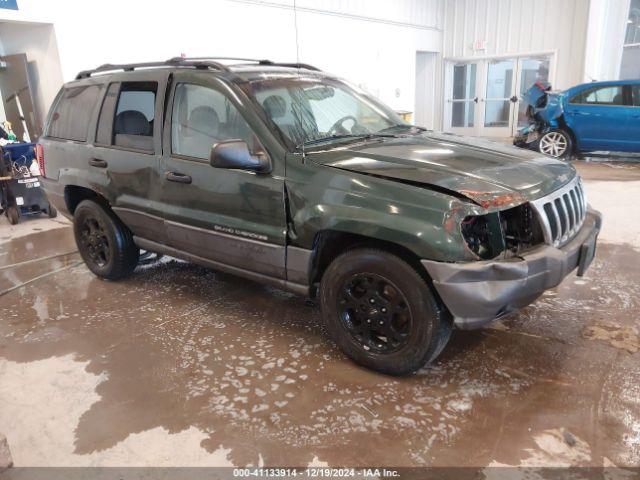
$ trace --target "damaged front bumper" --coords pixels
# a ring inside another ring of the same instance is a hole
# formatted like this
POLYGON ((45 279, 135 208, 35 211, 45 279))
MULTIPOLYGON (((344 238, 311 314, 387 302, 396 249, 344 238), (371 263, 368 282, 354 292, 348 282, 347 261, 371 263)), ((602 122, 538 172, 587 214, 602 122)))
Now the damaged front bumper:
POLYGON ((535 123, 533 123, 519 130, 513 139, 513 145, 522 148, 527 148, 536 150, 540 139, 547 129, 542 125, 535 123))
POLYGON ((549 245, 541 245, 520 256, 508 259, 483 261, 464 263, 450 263, 425 260, 421 262, 431 277, 435 288, 454 318, 456 326, 463 329, 478 328, 500 317, 530 304, 546 290, 556 286, 572 271, 578 267, 577 275, 582 276, 594 257, 597 237, 601 227, 601 214, 595 210, 589 209, 581 229, 572 240, 559 249, 549 245))

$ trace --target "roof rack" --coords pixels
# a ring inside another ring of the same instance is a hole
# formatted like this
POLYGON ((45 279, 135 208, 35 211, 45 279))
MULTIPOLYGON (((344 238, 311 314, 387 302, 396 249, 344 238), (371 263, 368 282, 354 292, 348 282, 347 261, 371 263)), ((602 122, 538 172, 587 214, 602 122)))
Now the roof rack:
POLYGON ((311 65, 300 63, 280 63, 265 59, 255 59, 232 57, 194 57, 190 58, 180 57, 174 57, 165 61, 124 64, 105 64, 91 70, 86 70, 79 72, 76 76, 76 80, 90 77, 94 74, 121 70, 122 71, 133 71, 137 69, 171 67, 189 67, 199 69, 211 69, 221 71, 230 71, 229 67, 219 62, 218 60, 237 60, 242 62, 255 63, 261 65, 312 70, 317 71, 321 70, 311 65))
POLYGON ((120 70, 125 71, 133 71, 137 69, 167 67, 192 67, 198 69, 211 69, 221 71, 229 71, 228 67, 218 62, 207 60, 187 59, 180 57, 175 57, 165 61, 125 64, 105 64, 100 66, 95 69, 82 71, 76 75, 76 80, 90 77, 94 74, 120 70))
POLYGON ((276 62, 266 59, 256 59, 237 57, 175 57, 169 60, 172 61, 177 61, 181 60, 194 61, 207 61, 230 60, 235 60, 250 63, 256 63, 260 65, 272 66, 290 68, 295 68, 306 69, 316 71, 321 71, 320 69, 311 65, 304 63, 290 63, 276 62))

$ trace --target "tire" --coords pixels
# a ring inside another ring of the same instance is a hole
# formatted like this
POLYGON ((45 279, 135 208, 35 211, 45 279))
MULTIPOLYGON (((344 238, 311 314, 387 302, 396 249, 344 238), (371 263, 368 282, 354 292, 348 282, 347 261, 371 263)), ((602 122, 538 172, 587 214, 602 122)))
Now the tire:
POLYGON ((556 129, 545 133, 538 141, 538 152, 557 158, 565 158, 570 156, 573 151, 573 141, 571 135, 565 131, 560 129, 556 129))
POLYGON ((79 251, 88 268, 97 276, 109 280, 116 280, 124 278, 130 275, 138 264, 139 254, 139 249, 134 242, 130 231, 115 215, 112 211, 91 200, 84 200, 77 207, 74 213, 74 234, 79 251))
POLYGON ((20 217, 18 209, 16 206, 9 206, 6 211, 6 214, 9 221, 11 225, 15 225, 19 223, 19 217, 20 217))
POLYGON ((398 257, 382 250, 364 248, 351 250, 338 256, 329 266, 322 277, 320 288, 320 303, 323 319, 332 338, 345 354, 360 365, 382 373, 397 376, 412 373, 432 361, 442 352, 451 335, 452 323, 449 313, 433 293, 430 287, 415 269, 398 257))
POLYGON ((49 218, 56 218, 58 213, 56 208, 52 205, 51 204, 49 205, 48 214, 49 218))

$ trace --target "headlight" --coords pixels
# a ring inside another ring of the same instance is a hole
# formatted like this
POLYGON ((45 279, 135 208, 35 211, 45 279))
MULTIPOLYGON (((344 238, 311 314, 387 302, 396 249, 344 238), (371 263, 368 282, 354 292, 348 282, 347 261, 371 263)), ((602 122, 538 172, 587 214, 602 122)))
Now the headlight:
POLYGON ((533 246, 543 243, 543 235, 539 224, 529 203, 526 203, 509 209, 484 215, 470 216, 465 217, 461 223, 461 232, 469 250, 480 259, 493 259, 502 254, 506 257, 514 256, 533 246))

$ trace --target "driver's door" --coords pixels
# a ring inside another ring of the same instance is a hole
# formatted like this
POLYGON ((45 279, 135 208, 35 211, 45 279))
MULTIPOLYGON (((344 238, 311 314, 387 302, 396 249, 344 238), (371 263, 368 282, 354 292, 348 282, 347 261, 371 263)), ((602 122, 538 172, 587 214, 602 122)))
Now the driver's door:
POLYGON ((165 120, 161 177, 161 192, 168 241, 171 247, 201 258, 276 278, 285 278, 285 244, 286 228, 283 192, 282 163, 272 157, 273 171, 267 175, 249 171, 215 168, 210 165, 209 158, 212 145, 223 140, 244 139, 252 151, 265 150, 242 113, 242 106, 226 84, 208 73, 185 71, 174 74, 165 120))

